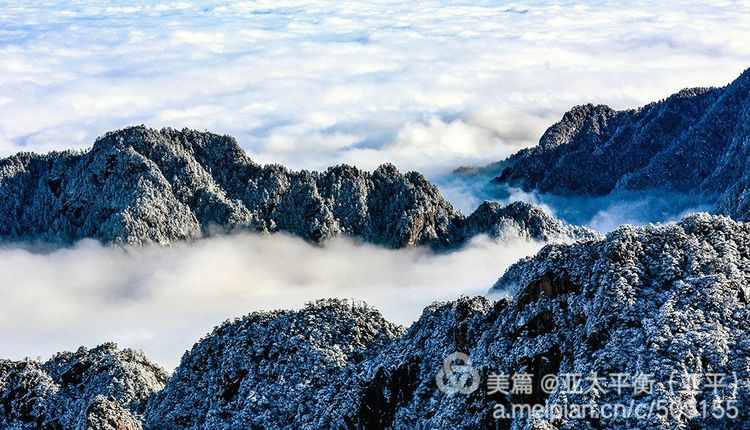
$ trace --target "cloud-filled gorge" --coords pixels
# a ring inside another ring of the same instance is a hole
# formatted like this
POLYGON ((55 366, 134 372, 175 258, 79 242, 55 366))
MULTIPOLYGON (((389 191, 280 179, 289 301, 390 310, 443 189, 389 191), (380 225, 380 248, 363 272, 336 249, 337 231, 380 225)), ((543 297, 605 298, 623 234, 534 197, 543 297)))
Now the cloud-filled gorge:
POLYGON ((299 307, 306 302, 327 297, 362 300, 380 309, 391 321, 407 324, 417 318, 425 306, 436 300, 452 299, 462 295, 485 294, 507 267, 518 259, 536 252, 542 244, 511 238, 498 242, 480 236, 459 252, 436 254, 425 249, 390 250, 338 238, 321 247, 281 234, 269 236, 245 234, 205 239, 168 248, 154 247, 135 248, 105 247, 93 241, 83 241, 73 247, 49 252, 38 252, 16 247, 0 247, 0 270, 3 287, 0 305, 0 348, 5 358, 46 357, 57 351, 74 349, 79 345, 91 346, 108 341, 118 342, 122 346, 142 349, 153 359, 169 368, 175 366, 185 349, 221 321, 257 310, 299 307))

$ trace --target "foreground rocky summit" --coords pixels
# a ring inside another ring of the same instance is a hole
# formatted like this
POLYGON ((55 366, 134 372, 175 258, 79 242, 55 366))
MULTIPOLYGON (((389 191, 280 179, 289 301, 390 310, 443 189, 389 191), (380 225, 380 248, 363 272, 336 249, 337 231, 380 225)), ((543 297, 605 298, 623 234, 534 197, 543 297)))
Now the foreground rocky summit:
MULTIPOLYGON (((155 387, 160 379, 133 377, 144 373, 126 373, 125 385, 151 395, 143 422, 145 429, 324 428, 409 429, 420 428, 547 429, 682 429, 714 428, 737 429, 750 428, 750 226, 721 216, 695 215, 675 225, 619 228, 602 240, 547 246, 536 256, 514 264, 492 288, 511 297, 493 301, 480 297, 433 305, 406 331, 389 323, 374 309, 337 300, 319 301, 297 311, 263 312, 225 323, 195 345, 160 392, 155 387), (578 416, 548 414, 541 410, 508 415, 515 405, 538 405, 549 409, 584 405, 591 411, 578 416), (497 375, 527 375, 530 389, 515 391, 497 384, 497 375), (560 380, 580 374, 579 385, 542 385, 547 374, 560 380), (454 367, 445 361, 454 352, 468 353, 460 364, 471 367, 454 367), (624 405, 619 414, 606 414, 606 405, 624 405), (636 390, 639 374, 652 384, 636 390)), ((68 366, 54 365, 38 371, 40 377, 19 377, 18 362, 0 366, 0 422, 16 423, 19 417, 38 423, 44 409, 22 399, 58 399, 63 391, 47 381, 46 375, 69 374, 68 366)), ((129 417, 141 418, 143 403, 111 392, 107 407, 128 412, 129 417)), ((61 422, 62 428, 77 427, 88 402, 50 403, 69 406, 71 417, 61 422)), ((76 377, 66 384, 85 388, 89 377, 76 377)), ((88 399, 102 391, 78 387, 88 399)))
POLYGON ((602 195, 617 191, 663 190, 699 194, 706 202, 715 204, 717 211, 741 220, 750 220, 750 99, 750 69, 725 88, 700 88, 684 90, 662 101, 634 110, 617 111, 605 106, 586 105, 577 107, 565 114, 561 121, 547 130, 536 147, 522 150, 505 161, 497 181, 520 187, 528 191, 535 190, 557 194, 602 195))
POLYGON ((91 350, 81 349, 74 353, 61 353, 44 363, 33 361, 14 362, 0 359, 0 428, 18 430, 44 429, 109 430, 140 430, 148 399, 155 393, 162 389, 167 379, 167 374, 139 353, 129 350, 118 350, 114 344, 107 344, 91 350))
POLYGON ((460 245, 472 235, 482 233, 497 234, 507 225, 517 226, 521 233, 536 239, 593 237, 592 231, 567 225, 530 206, 518 205, 505 209, 495 206, 484 207, 474 216, 465 218, 447 202, 436 188, 418 173, 400 174, 393 165, 384 165, 371 173, 343 165, 320 172, 292 172, 279 165, 261 166, 253 162, 231 137, 193 131, 134 127, 108 134, 97 140, 92 149, 83 153, 68 152, 45 155, 22 153, 0 161, 0 240, 68 243, 84 238, 95 238, 107 243, 137 244, 152 243, 167 244, 212 233, 241 229, 264 232, 284 231, 314 242, 321 242, 340 234, 395 248, 420 245, 447 247, 460 245))

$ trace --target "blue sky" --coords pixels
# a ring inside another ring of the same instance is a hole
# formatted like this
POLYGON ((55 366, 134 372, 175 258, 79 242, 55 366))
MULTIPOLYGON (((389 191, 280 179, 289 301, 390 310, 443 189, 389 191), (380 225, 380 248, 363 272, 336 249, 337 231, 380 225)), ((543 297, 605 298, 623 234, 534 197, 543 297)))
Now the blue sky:
POLYGON ((368 169, 389 160, 403 169, 419 169, 431 175, 459 165, 495 161, 522 147, 534 144, 543 130, 573 105, 591 101, 621 108, 635 106, 664 97, 686 86, 724 85, 750 64, 750 46, 746 42, 750 24, 750 4, 739 1, 702 2, 502 1, 447 2, 443 1, 397 2, 280 1, 40 2, 4 0, 0 12, 0 155, 23 150, 43 151, 90 146, 94 138, 109 130, 140 123, 156 127, 190 127, 234 135, 258 162, 280 162, 295 168, 321 168, 346 161, 368 169))

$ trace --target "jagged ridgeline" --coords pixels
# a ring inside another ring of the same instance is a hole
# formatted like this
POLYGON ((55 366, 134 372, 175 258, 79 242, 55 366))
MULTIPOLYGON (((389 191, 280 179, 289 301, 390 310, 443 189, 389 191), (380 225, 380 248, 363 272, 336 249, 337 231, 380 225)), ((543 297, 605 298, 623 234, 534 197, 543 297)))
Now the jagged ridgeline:
POLYGON ((97 140, 89 151, 81 153, 67 152, 44 155, 22 153, 0 161, 0 239, 68 243, 85 238, 94 238, 106 243, 139 244, 152 243, 167 244, 220 231, 247 230, 265 232, 284 231, 317 243, 342 234, 393 248, 422 245, 449 247, 459 245, 472 236, 482 233, 498 236, 510 225, 526 236, 537 239, 594 237, 590 230, 564 224, 532 206, 520 203, 505 207, 495 204, 485 204, 469 217, 464 217, 446 201, 436 187, 418 173, 400 174, 393 165, 384 165, 370 173, 345 165, 330 168, 324 172, 293 172, 279 165, 262 166, 254 163, 231 137, 188 130, 155 130, 139 126, 110 133, 97 140))
POLYGON ((603 195, 615 191, 665 190, 673 192, 687 192, 702 196, 705 201, 716 205, 716 211, 740 220, 750 220, 750 69, 725 88, 701 88, 684 90, 662 101, 634 110, 617 111, 605 106, 586 105, 577 107, 565 114, 561 121, 548 129, 541 138, 538 146, 520 151, 506 160, 497 181, 519 186, 528 191, 534 190, 565 195, 603 195))
POLYGON ((407 331, 386 321, 376 309, 339 300, 322 300, 297 311, 258 312, 221 325, 195 344, 169 379, 140 355, 109 346, 60 355, 45 363, 0 361, 0 428, 21 429, 252 429, 637 429, 750 429, 750 226, 720 216, 696 215, 674 225, 621 228, 600 240, 548 246, 538 255, 515 264, 494 287, 512 292, 512 297, 494 302, 478 296, 430 306, 407 331), (512 420, 492 416, 499 405, 509 409, 511 404, 586 405, 624 404, 648 410, 650 404, 670 405, 674 414, 644 417, 550 418, 520 414, 512 420), (589 391, 591 382, 582 381, 581 392, 570 394, 562 384, 544 392, 537 384, 531 394, 489 393, 489 374, 531 374, 536 385, 544 375, 593 374, 605 377, 601 387, 589 391), (467 352, 482 383, 471 392, 446 394, 437 388, 436 379, 448 355, 457 351, 467 352), (628 388, 617 391, 607 374, 651 375, 656 382, 648 394, 628 388), (700 411, 704 403, 736 406, 737 415, 717 417, 700 411), (719 388, 706 385, 709 375, 729 375, 719 388), (700 386, 681 376, 698 375, 700 386))

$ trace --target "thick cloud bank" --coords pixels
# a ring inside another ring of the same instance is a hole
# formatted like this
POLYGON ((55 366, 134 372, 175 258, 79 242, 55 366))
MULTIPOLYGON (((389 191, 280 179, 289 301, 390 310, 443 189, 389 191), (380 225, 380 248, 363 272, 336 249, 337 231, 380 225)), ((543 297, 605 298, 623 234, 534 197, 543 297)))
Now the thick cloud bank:
POLYGON ((44 252, 14 247, 0 248, 0 270, 3 288, 0 303, 0 350, 5 358, 47 356, 53 352, 115 340, 123 346, 143 349, 147 355, 168 367, 175 366, 183 351, 220 321, 257 310, 298 307, 308 301, 326 297, 335 297, 366 301, 382 310, 387 319, 404 324, 415 320, 425 306, 436 300, 452 299, 464 294, 484 294, 512 262, 538 251, 540 243, 509 239, 499 243, 479 236, 462 250, 448 254, 435 254, 425 249, 388 250, 343 239, 334 240, 323 247, 311 245, 299 239, 278 234, 272 236, 242 235, 214 238, 167 248, 156 247, 128 248, 104 247, 92 241, 81 242, 73 248, 44 252))
POLYGON ((487 166, 484 170, 471 175, 453 174, 439 176, 436 181, 441 190, 452 203, 463 212, 469 213, 483 201, 495 201, 506 204, 518 201, 530 203, 540 207, 547 213, 571 224, 586 226, 604 233, 609 232, 624 224, 641 225, 653 223, 676 222, 689 215, 700 212, 711 212, 714 206, 707 202, 699 195, 659 191, 636 191, 614 192, 604 196, 567 196, 536 192, 528 192, 503 184, 492 183, 493 178, 500 173, 500 167, 487 166))
POLYGON ((619 1, 469 1, 371 2, 297 1, 68 1, 36 2, 10 0, 0 8, 0 155, 24 149, 40 151, 90 145, 103 132, 136 123, 202 129, 235 135, 259 162, 281 162, 293 168, 320 168, 344 161, 369 169, 387 159, 403 169, 418 169, 428 174, 459 165, 495 161, 536 142, 542 131, 573 105, 593 101, 619 108, 641 105, 691 85, 724 85, 748 65, 750 46, 745 41, 750 4, 732 1, 629 2, 619 1))

